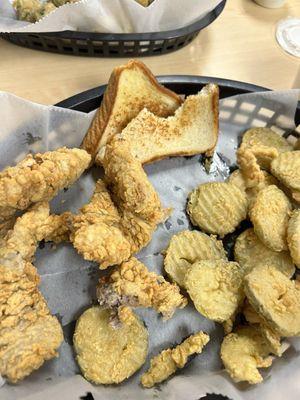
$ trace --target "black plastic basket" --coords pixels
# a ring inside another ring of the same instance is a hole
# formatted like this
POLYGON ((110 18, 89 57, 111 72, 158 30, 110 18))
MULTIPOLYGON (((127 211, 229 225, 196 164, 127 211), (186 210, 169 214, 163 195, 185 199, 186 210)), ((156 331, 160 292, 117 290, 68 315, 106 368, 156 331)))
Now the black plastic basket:
MULTIPOLYGON (((198 93, 202 87, 209 83, 214 83, 218 85, 220 90, 220 98, 224 98, 242 94, 263 91, 269 91, 270 89, 263 87, 243 82, 219 78, 209 77, 203 77, 187 75, 173 75, 169 76, 161 76, 157 78, 159 82, 169 89, 179 94, 187 96, 189 95, 198 93)), ((56 104, 56 106, 88 113, 96 109, 100 106, 106 87, 105 85, 100 86, 75 95, 56 104)), ((295 116, 295 124, 300 126, 300 103, 299 101, 295 116)), ((299 138, 299 133, 293 131, 284 136, 294 136, 295 138, 299 138)), ((230 114, 234 119, 235 113, 234 109, 230 110, 230 114)), ((276 120, 277 116, 275 113, 272 119, 276 120)))
POLYGON ((44 51, 70 55, 74 55, 92 57, 127 57, 150 56, 164 54, 180 49, 189 44, 199 33, 203 29, 212 23, 222 13, 227 0, 223 0, 218 6, 204 17, 189 26, 175 30, 152 33, 116 34, 108 33, 94 33, 71 31, 44 33, 2 33, 1 37, 8 41, 21 46, 44 51))

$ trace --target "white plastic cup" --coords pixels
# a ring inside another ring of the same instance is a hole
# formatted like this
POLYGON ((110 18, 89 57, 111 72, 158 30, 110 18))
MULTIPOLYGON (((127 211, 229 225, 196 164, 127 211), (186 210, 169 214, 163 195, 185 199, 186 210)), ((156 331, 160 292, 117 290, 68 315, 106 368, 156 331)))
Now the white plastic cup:
POLYGON ((258 4, 266 8, 280 8, 285 2, 285 0, 253 0, 258 4))

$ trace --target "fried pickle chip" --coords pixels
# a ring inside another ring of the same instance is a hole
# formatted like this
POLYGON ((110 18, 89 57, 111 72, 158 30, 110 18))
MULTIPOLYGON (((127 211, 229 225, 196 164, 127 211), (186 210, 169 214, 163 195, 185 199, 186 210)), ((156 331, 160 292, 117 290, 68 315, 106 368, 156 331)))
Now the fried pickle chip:
POLYGON ((246 301, 243 309, 243 313, 246 319, 250 324, 254 324, 255 326, 259 327, 260 331, 269 347, 270 352, 278 356, 282 356, 282 351, 281 338, 279 334, 255 311, 248 301, 246 301))
POLYGON ((300 209, 296 209, 298 210, 294 210, 289 221, 287 233, 287 239, 288 245, 290 252, 292 258, 297 267, 300 268, 300 209))
POLYGON ((272 185, 259 192, 255 201, 250 210, 250 218, 254 227, 254 231, 259 238, 266 246, 272 250, 279 252, 283 250, 287 250, 287 244, 286 235, 291 209, 292 209, 290 201, 284 193, 274 185, 272 185))
POLYGON ((171 279, 179 285, 183 287, 185 274, 190 266, 197 261, 206 260, 227 259, 225 251, 222 242, 217 240, 214 236, 208 236, 207 234, 197 231, 190 231, 187 230, 180 232, 172 237, 166 252, 164 263, 164 268, 171 279))
POLYGON ((146 373, 142 375, 141 380, 143 387, 150 388, 159 383, 165 380, 173 374, 179 368, 183 368, 186 364, 190 356, 196 353, 199 354, 202 352, 203 348, 209 341, 209 336, 201 331, 190 336, 182 343, 173 349, 170 348, 163 351, 151 360, 149 369, 146 373))
POLYGON ((244 192, 234 185, 223 182, 204 183, 190 193, 187 207, 187 211, 193 224, 198 226, 206 232, 219 235, 222 237, 229 233, 233 232, 238 225, 246 218, 247 214, 248 204, 246 196, 244 192))
POLYGON ((291 151, 281 154, 277 158, 272 161, 271 166, 271 171, 274 176, 286 186, 291 190, 293 198, 298 202, 300 202, 300 150, 296 151, 291 151))
POLYGON ((110 323, 110 312, 99 307, 91 307, 82 314, 77 322, 73 339, 75 351, 77 355, 76 359, 85 378, 88 380, 97 384, 108 384, 119 383, 133 375, 144 363, 146 359, 148 347, 148 333, 143 324, 130 308, 126 307, 120 307, 118 312, 121 326, 117 328, 113 328, 110 323))
POLYGON ((295 282, 288 278, 274 267, 269 265, 255 267, 245 278, 245 293, 250 303, 257 313, 263 317, 273 329, 281 335, 287 337, 300 335, 300 290, 296 287, 295 282))
POLYGON ((245 191, 247 188, 245 180, 242 173, 241 173, 240 169, 237 169, 230 174, 226 181, 226 182, 234 185, 238 187, 241 191, 245 191))
MULTIPOLYGON (((242 144, 247 147, 251 148, 255 146, 264 146, 274 148, 280 153, 291 151, 293 147, 286 139, 275 132, 269 128, 257 127, 259 128, 252 128, 245 132, 242 139, 242 144)), ((258 157, 257 161, 261 168, 268 170, 270 169, 270 160, 265 157, 258 157)))
POLYGON ((255 267, 268 261, 267 262, 277 268, 288 277, 292 277, 295 271, 293 260, 292 260, 288 251, 276 252, 270 249, 263 244, 254 232, 253 228, 249 228, 239 235, 235 242, 234 251, 234 260, 239 263, 242 268, 248 273, 255 267))
POLYGON ((222 342, 220 355, 225 368, 232 379, 236 382, 246 381, 253 385, 264 381, 257 368, 266 368, 272 365, 272 357, 269 356, 269 348, 260 331, 260 330, 254 327, 241 327, 234 332, 226 336, 222 342))
POLYGON ((207 318, 221 323, 226 321, 233 316, 244 298, 243 287, 243 271, 237 263, 223 260, 210 260, 198 262, 192 265, 186 274, 184 284, 198 312, 207 318))

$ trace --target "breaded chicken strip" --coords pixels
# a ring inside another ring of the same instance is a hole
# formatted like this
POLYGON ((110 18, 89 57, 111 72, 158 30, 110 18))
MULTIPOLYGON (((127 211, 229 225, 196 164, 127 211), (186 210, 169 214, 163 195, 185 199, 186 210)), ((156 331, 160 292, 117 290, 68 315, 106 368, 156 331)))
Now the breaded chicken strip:
POLYGON ((161 276, 149 271, 144 264, 140 262, 135 258, 131 258, 129 261, 122 264, 114 271, 108 279, 100 280, 97 290, 97 295, 100 305, 105 305, 116 306, 122 304, 127 304, 133 307, 153 307, 155 310, 163 315, 165 319, 171 318, 177 308, 182 308, 186 306, 187 300, 180 293, 179 288, 176 284, 172 284, 168 282, 161 276))
POLYGON ((100 262, 100 269, 104 269, 109 266, 119 264, 127 260, 149 243, 156 226, 166 218, 167 212, 162 207, 158 196, 144 171, 140 162, 132 156, 129 145, 127 141, 115 136, 107 146, 103 163, 105 171, 105 179, 108 189, 102 180, 97 181, 95 192, 89 203, 81 209, 79 214, 73 218, 73 231, 71 235, 71 240, 75 248, 87 260, 100 262), (111 196, 108 188, 113 192, 111 196))
POLYGON ((162 208, 160 200, 157 193, 150 182, 139 161, 132 155, 128 141, 116 135, 106 147, 106 151, 103 161, 103 165, 105 172, 106 181, 113 194, 114 199, 118 208, 123 212, 127 211, 134 214, 145 221, 150 224, 156 225, 164 220, 165 216, 165 212, 162 208))
POLYGON ((52 317, 45 301, 38 289, 39 278, 35 269, 31 264, 38 242, 50 234, 55 234, 51 225, 53 217, 49 215, 49 206, 47 202, 36 204, 27 212, 16 220, 14 227, 7 234, 0 244, 0 374, 12 382, 16 382, 22 379, 41 366, 44 361, 52 358, 57 355, 57 350, 63 339, 62 330, 56 318, 52 317))
POLYGON ((29 154, 26 158, 14 167, 7 167, 0 175, 0 220, 4 220, 8 219, 18 210, 24 210, 34 203, 51 200, 61 189, 71 186, 80 176, 90 163, 91 157, 86 151, 74 148, 75 149, 60 148, 59 150, 33 155, 29 154))
POLYGON ((124 234, 120 226, 121 217, 111 198, 110 194, 103 181, 99 180, 96 184, 95 191, 89 203, 83 207, 78 215, 74 216, 72 231, 70 239, 76 249, 86 260, 95 261, 100 263, 100 269, 104 269, 111 265, 118 264, 130 258, 131 252, 131 246, 124 234))
POLYGON ((23 266, 11 268, 6 266, 0 265, 0 374, 5 378, 14 383, 22 379, 41 366, 45 361, 57 356, 57 351, 63 339, 62 330, 58 321, 55 317, 51 316, 47 305, 43 297, 37 288, 38 277, 34 267, 30 264, 26 264, 25 269, 23 266))

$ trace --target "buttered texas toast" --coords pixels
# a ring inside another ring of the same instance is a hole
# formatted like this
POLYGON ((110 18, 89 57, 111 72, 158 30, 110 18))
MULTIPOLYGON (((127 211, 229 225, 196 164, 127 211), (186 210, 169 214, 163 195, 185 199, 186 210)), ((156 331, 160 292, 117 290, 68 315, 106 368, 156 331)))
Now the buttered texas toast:
POLYGON ((146 107, 150 111, 159 116, 164 117, 174 114, 175 110, 181 105, 182 101, 178 95, 160 85, 149 69, 142 63, 132 59, 128 64, 115 68, 112 73, 100 107, 97 112, 93 121, 87 133, 82 142, 81 147, 91 154, 93 158, 95 157, 101 147, 104 146, 111 137, 122 132, 129 122, 138 115, 140 111, 146 107))
MULTIPOLYGON (((122 132, 121 136, 129 140, 135 157, 144 164, 172 156, 185 156, 203 153, 209 156, 213 153, 218 137, 218 114, 219 92, 218 86, 213 84, 208 84, 196 95, 192 95, 187 98, 181 107, 177 109, 174 116, 170 116, 166 118, 155 115, 150 111, 145 108, 127 126, 122 132)), ((98 154, 96 160, 100 164, 105 151, 103 147, 98 154)))

